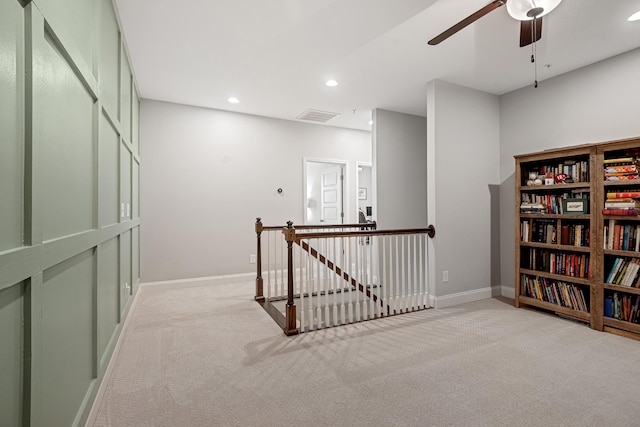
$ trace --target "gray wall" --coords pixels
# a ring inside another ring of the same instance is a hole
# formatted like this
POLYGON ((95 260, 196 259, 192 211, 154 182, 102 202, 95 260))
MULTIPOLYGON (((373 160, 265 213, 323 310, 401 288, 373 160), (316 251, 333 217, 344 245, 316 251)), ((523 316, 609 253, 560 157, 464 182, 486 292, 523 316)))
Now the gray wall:
POLYGON ((84 424, 132 299, 124 284, 133 284, 133 293, 138 287, 138 176, 139 170, 138 99, 111 0, 72 2, 56 0, 34 0, 23 9, 16 0, 0 1, 0 157, 0 426, 71 426, 84 424))
POLYGON ((498 290, 492 288, 492 261, 492 238, 493 215, 492 208, 496 205, 491 198, 491 187, 499 182, 499 158, 500 122, 498 97, 493 95, 439 81, 431 81, 427 88, 429 168, 428 186, 429 221, 436 226, 436 238, 431 240, 429 267, 435 287, 434 292, 435 299, 434 304, 438 307, 489 297, 498 290), (449 271, 449 282, 443 282, 443 271, 449 271))
POLYGON ((515 279, 513 254, 515 250, 515 185, 514 176, 515 166, 514 155, 561 147, 640 136, 640 108, 637 103, 640 98, 640 48, 632 51, 555 78, 541 82, 537 89, 529 87, 504 95, 500 99, 500 158, 501 276, 504 295, 513 296, 515 279))
POLYGON ((146 164, 142 172, 142 210, 145 214, 142 229, 142 282, 248 273, 255 271, 255 264, 249 264, 250 254, 255 254, 255 217, 262 217, 264 225, 283 225, 289 220, 301 224, 303 220, 303 209, 306 205, 303 199, 303 158, 314 159, 347 160, 345 206, 346 221, 353 221, 356 213, 355 177, 356 161, 371 162, 371 135, 367 132, 262 117, 154 101, 143 100, 141 112, 141 131, 146 164), (278 188, 284 189, 282 194, 277 193, 278 188))
POLYGON ((427 143, 426 138, 427 120, 423 117, 380 109, 375 109, 373 113, 374 128, 373 133, 373 141, 374 161, 373 166, 374 184, 373 215, 380 229, 413 228, 423 228, 427 226, 427 205, 426 201, 427 189, 427 143))

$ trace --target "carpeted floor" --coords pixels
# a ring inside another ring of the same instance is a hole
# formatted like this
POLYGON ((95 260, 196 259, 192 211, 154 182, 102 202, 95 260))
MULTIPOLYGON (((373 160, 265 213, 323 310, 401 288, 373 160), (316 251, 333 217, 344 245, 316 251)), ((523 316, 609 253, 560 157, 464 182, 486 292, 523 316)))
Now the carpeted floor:
POLYGON ((259 305, 252 301, 253 283, 217 284, 192 282, 187 284, 142 286, 101 396, 97 400, 88 425, 105 426, 435 426, 640 426, 640 342, 591 330, 585 325, 538 312, 517 309, 496 298, 444 309, 430 310, 286 337, 259 305))

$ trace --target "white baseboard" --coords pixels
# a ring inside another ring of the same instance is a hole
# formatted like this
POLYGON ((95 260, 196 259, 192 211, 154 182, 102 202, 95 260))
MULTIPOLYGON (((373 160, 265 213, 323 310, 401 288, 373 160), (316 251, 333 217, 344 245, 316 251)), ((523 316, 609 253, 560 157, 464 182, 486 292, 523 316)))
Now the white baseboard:
POLYGON ((479 289, 457 293, 437 297, 435 296, 430 296, 430 306, 436 308, 443 308, 466 303, 477 301, 490 298, 494 296, 500 295, 500 287, 487 287, 479 289))
POLYGON ((506 286, 501 286, 501 295, 508 298, 515 299, 515 288, 506 286))
POLYGON ((144 287, 162 285, 177 285, 184 284, 205 283, 215 284, 222 283, 235 283, 251 281, 256 279, 256 272, 251 273, 244 273, 228 275, 202 277, 183 279, 178 279, 162 281, 146 282, 141 282, 140 286, 144 287))

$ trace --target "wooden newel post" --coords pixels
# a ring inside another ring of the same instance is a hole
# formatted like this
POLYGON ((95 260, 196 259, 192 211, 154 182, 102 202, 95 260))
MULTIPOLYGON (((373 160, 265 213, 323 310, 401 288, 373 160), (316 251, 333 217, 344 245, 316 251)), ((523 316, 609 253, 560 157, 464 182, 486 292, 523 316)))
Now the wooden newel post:
POLYGON ((287 242, 287 258, 288 284, 286 314, 286 325, 284 332, 287 336, 298 334, 296 312, 296 307, 294 301, 293 263, 293 244, 295 240, 295 229, 292 221, 287 221, 287 227, 283 228, 283 233, 287 242))
POLYGON ((260 217, 257 217, 255 225, 255 229, 257 241, 257 246, 256 259, 257 265, 256 288, 254 300, 258 301, 264 301, 265 299, 263 295, 263 282, 261 264, 261 234, 263 230, 263 225, 260 217))

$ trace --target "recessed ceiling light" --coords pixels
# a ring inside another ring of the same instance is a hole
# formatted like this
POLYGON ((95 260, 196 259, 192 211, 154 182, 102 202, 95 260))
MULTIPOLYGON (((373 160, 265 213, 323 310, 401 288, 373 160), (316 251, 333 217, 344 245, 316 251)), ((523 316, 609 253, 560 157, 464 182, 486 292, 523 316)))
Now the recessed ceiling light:
POLYGON ((329 87, 334 87, 338 85, 338 82, 335 80, 329 80, 324 84, 329 87))
POLYGON ((628 19, 628 21, 635 21, 640 20, 640 10, 632 14, 628 19))
POLYGON ((235 104, 239 103, 240 102, 238 98, 236 97, 230 97, 229 99, 228 97, 228 102, 235 104))
POLYGON ((373 120, 371 120, 367 123, 370 125, 374 124, 373 123, 373 120))

